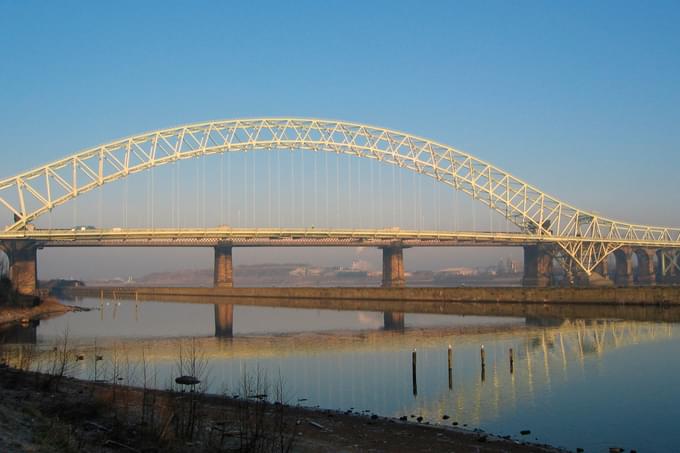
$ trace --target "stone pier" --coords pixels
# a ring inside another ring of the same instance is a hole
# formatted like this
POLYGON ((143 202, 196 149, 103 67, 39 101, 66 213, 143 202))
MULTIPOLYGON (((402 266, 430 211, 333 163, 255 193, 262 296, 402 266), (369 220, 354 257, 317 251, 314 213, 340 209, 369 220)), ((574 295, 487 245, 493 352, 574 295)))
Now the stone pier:
POLYGON ((403 247, 399 246, 382 247, 383 252, 382 283, 382 287, 405 287, 405 276, 403 260, 403 247))
POLYGON ((233 276, 232 253, 232 248, 231 244, 222 244, 214 247, 214 287, 225 288, 229 288, 233 287, 233 276))
POLYGON ((526 287, 546 287, 551 284, 552 276, 553 257, 551 253, 551 246, 547 245, 540 244, 524 246, 524 274, 522 280, 522 285, 526 287))
POLYGON ((233 304, 214 304, 215 322, 215 337, 224 338, 233 338, 233 304))

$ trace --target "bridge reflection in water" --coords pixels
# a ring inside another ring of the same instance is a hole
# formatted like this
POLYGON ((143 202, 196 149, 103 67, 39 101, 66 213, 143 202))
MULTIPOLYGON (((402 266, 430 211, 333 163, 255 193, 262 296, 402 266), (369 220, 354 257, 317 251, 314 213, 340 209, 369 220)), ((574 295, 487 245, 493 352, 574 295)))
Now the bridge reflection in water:
MULTIPOLYGON (((131 362, 141 363, 142 357, 157 371, 160 383, 172 376, 179 342, 186 341, 186 334, 180 329, 181 338, 128 336, 115 336, 101 326, 95 330, 113 335, 108 339, 93 334, 78 335, 78 315, 99 326, 136 323, 140 331, 148 328, 150 320, 159 321, 167 333, 166 313, 172 312, 187 325, 190 316, 203 320, 202 334, 195 339, 210 365, 210 392, 237 392, 244 372, 259 369, 271 376, 283 376, 290 401, 305 399, 307 404, 336 409, 369 409, 385 416, 420 415, 431 422, 441 422, 445 414, 453 420, 504 434, 530 428, 540 439, 575 448, 557 429, 562 421, 580 434, 588 432, 595 416, 615 423, 633 423, 636 411, 611 411, 621 400, 611 388, 631 373, 639 377, 635 389, 640 412, 679 403, 678 390, 664 389, 665 406, 653 406, 660 388, 655 382, 663 382, 669 355, 678 345, 678 324, 665 321, 678 319, 677 310, 647 311, 600 308, 598 312, 584 310, 582 320, 575 315, 577 308, 563 307, 547 316, 539 315, 538 308, 525 306, 499 317, 440 315, 399 311, 396 306, 385 307, 379 312, 346 311, 252 306, 237 304, 186 304, 139 301, 109 301, 102 312, 76 313, 28 327, 28 333, 10 333, 9 342, 36 342, 47 352, 52 344, 50 334, 69 321, 76 348, 89 358, 95 336, 105 363, 123 350, 131 362), (418 394, 414 397, 411 386, 411 351, 418 350, 418 394), (292 330, 271 330, 271 324, 256 330, 264 316, 281 324, 299 320, 292 330), (447 347, 453 345, 452 379, 449 387, 447 347), (481 380, 480 346, 484 344, 486 357, 485 378, 481 380), (514 368, 510 367, 509 348, 513 348, 514 368), (546 413, 546 409, 560 417, 560 422, 546 413), (638 366, 645 366, 645 373, 637 373, 638 366)), ((91 361, 78 362, 77 376, 91 377, 91 361)), ((434 313, 445 308, 446 304, 427 308, 434 313)), ((87 299, 80 303, 98 306, 97 300, 87 299)), ((655 418, 655 425, 664 425, 655 418)))
MULTIPOLYGON (((215 337, 222 338, 232 338, 234 335, 234 304, 214 304, 215 331, 215 337)), ((401 331, 405 329, 405 312, 384 312, 384 330, 401 331)))

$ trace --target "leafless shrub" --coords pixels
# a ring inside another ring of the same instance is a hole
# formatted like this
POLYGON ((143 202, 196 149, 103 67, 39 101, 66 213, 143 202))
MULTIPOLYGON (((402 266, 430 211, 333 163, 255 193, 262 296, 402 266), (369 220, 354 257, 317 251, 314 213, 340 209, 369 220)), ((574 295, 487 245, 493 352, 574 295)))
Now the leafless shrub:
POLYGON ((216 447, 219 451, 236 449, 241 452, 288 452, 292 450, 295 439, 295 425, 293 419, 287 416, 286 409, 288 407, 284 393, 285 385, 280 375, 274 385, 270 385, 267 375, 258 367, 254 375, 249 374, 246 368, 241 378, 240 389, 241 398, 236 403, 235 413, 225 410, 221 431, 221 435, 216 447), (237 434, 237 445, 228 445, 228 438, 231 431, 237 434))
POLYGON ((67 326, 62 335, 56 340, 55 345, 50 352, 47 372, 49 376, 46 382, 47 386, 54 385, 54 391, 59 391, 59 385, 63 378, 72 374, 76 367, 74 355, 70 348, 69 337, 69 330, 67 326))
POLYGON ((179 439, 192 440, 204 428, 205 414, 199 403, 199 396, 204 393, 207 387, 207 381, 208 362, 204 354, 194 337, 188 343, 180 342, 178 346, 178 357, 175 363, 175 373, 177 377, 191 377, 196 379, 199 383, 191 385, 183 385, 175 382, 171 383, 174 394, 172 401, 172 419, 174 423, 174 433, 179 439), (186 387, 189 387, 189 391, 185 391, 186 387))
POLYGON ((19 370, 26 371, 30 371, 37 356, 35 344, 23 344, 18 349, 18 358, 16 366, 19 370))

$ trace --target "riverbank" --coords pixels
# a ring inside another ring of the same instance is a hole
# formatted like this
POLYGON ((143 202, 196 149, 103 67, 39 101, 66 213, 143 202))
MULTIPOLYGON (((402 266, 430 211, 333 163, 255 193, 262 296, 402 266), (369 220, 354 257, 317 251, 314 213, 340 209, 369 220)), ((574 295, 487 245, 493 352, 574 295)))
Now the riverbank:
POLYGON ((40 300, 39 304, 34 306, 8 306, 6 305, 0 306, 0 325, 35 320, 50 316, 61 314, 72 311, 78 310, 79 308, 63 304, 57 300, 52 298, 45 298, 40 300))
POLYGON ((144 451, 194 452, 205 451, 282 451, 309 452, 395 451, 406 452, 451 451, 501 452, 558 452, 562 450, 497 437, 481 432, 468 431, 454 427, 438 427, 420 424, 413 418, 403 421, 368 414, 358 415, 277 404, 268 404, 256 399, 246 400, 179 392, 158 391, 65 378, 58 380, 51 376, 0 368, 0 386, 3 396, 0 400, 0 451, 97 451, 102 452, 125 451, 139 452, 144 451))
POLYGON ((380 288, 374 287, 354 288, 244 288, 156 287, 82 287, 64 288, 63 294, 69 296, 116 298, 130 298, 135 299, 174 296, 180 297, 189 296, 211 297, 228 299, 247 298, 278 299, 284 298, 299 299, 368 300, 380 301, 441 302, 517 303, 528 304, 572 304, 680 306, 680 286, 641 286, 637 287, 556 287, 544 288, 506 287, 404 288, 380 288))

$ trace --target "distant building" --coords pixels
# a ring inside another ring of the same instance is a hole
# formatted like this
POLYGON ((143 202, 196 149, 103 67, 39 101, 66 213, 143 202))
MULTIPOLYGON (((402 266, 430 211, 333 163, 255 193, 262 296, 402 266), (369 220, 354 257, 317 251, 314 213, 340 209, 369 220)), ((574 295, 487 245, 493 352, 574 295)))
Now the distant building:
POLYGON ((462 267, 454 267, 452 268, 443 269, 437 273, 442 274, 453 276, 464 276, 468 277, 477 275, 479 272, 476 268, 462 267))
POLYGON ((520 263, 517 261, 515 261, 508 257, 507 257, 500 260, 496 266, 495 270, 497 275, 512 274, 520 272, 520 263))
POLYGON ((351 269, 357 271, 361 271, 368 272, 370 268, 369 263, 363 260, 354 260, 352 263, 351 269))

